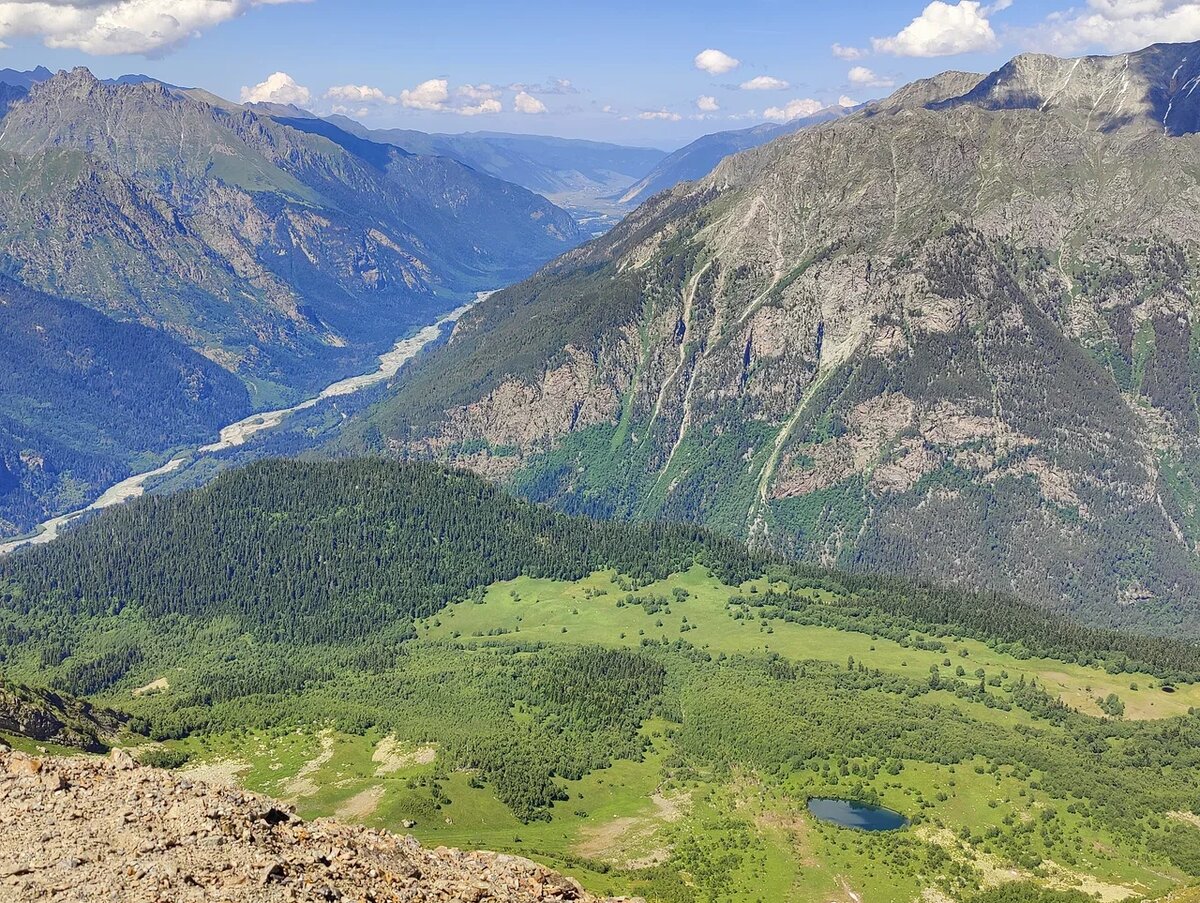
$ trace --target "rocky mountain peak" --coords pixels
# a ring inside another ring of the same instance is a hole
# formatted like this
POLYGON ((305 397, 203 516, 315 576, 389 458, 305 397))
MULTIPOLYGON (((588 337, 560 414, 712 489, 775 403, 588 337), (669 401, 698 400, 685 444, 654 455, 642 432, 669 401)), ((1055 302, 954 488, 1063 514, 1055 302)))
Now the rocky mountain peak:
POLYGON ((978 83, 970 92, 935 105, 941 107, 969 104, 992 110, 1031 109, 1050 111, 1075 118, 1086 128, 1102 131, 1141 124, 1176 136, 1200 131, 1200 42, 1189 44, 1158 44, 1135 53, 1067 59, 1033 53, 1019 55, 978 83))
POLYGON ((913 82, 898 89, 892 94, 871 106, 873 110, 890 111, 909 108, 922 107, 960 97, 970 91, 986 77, 982 74, 960 71, 947 71, 931 77, 913 82))
POLYGON ((167 87, 160 82, 149 79, 134 81, 111 80, 107 81, 100 80, 86 66, 78 66, 70 70, 60 70, 48 78, 35 82, 30 89, 30 97, 68 99, 81 101, 94 99, 99 94, 114 96, 129 92, 146 92, 162 95, 169 94, 167 87))
POLYGON ((102 86, 101 82, 86 66, 77 66, 70 70, 61 70, 50 78, 40 82, 35 90, 41 91, 70 92, 86 92, 80 96, 86 96, 86 93, 102 86))

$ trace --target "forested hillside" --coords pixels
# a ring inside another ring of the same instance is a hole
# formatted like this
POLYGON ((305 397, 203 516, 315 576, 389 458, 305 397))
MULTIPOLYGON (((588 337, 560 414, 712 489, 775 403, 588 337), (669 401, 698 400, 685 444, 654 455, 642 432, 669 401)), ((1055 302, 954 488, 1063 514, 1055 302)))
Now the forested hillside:
MULTIPOLYGON (((843 574, 748 553, 741 544, 687 525, 640 525, 570 516, 513 497, 474 475, 430 465, 364 459, 337 463, 269 461, 224 473, 203 489, 142 499, 102 514, 54 543, 0 560, 0 585, 12 657, 74 658, 77 642, 98 624, 161 631, 159 642, 201 625, 220 623, 233 634, 298 648, 369 641, 382 633, 402 635, 417 621, 496 582, 523 576, 573 580, 607 568, 627 576, 636 586, 687 570, 697 561, 725 582, 735 585, 770 571, 797 588, 834 587, 841 603, 814 607, 790 592, 768 593, 755 601, 783 617, 875 631, 897 623, 903 629, 963 633, 993 642, 1022 644, 1025 650, 1130 671, 1146 670, 1172 680, 1200 674, 1200 653, 1187 644, 1083 627, 1006 596, 982 596, 843 574)), ((90 676, 72 691, 93 692, 117 681, 142 662, 154 646, 131 635, 123 653, 71 665, 90 676)))
POLYGON ((735 578, 754 574, 753 559, 734 543, 685 527, 630 527, 569 517, 517 500, 474 476, 427 466, 406 466, 371 460, 334 465, 272 461, 229 472, 204 489, 146 500, 122 507, 45 548, 0 562, 0 573, 10 605, 34 619, 54 612, 68 628, 123 609, 151 623, 184 618, 201 624, 224 619, 260 640, 303 644, 356 642, 430 614, 479 587, 523 574, 571 579, 611 566, 638 579, 653 579, 687 567, 704 549, 711 549, 715 567, 735 578))
POLYGON ((902 89, 889 99, 725 160, 710 176, 648 201, 613 232, 493 298, 462 321, 449 345, 423 363, 395 394, 363 418, 344 445, 453 462, 507 482, 527 497, 596 516, 690 521, 816 563, 1012 593, 1096 623, 1200 636, 1196 414, 1200 367, 1196 341, 1200 173, 1199 45, 1158 45, 1133 55, 1068 60, 1025 54, 986 78, 953 72, 902 89))
POLYGON ((78 303, 28 289, 0 275, 0 442, 0 535, 21 532, 51 513, 84 504, 103 488, 129 474, 132 461, 147 454, 162 453, 181 443, 206 441, 225 424, 250 412, 250 398, 244 384, 228 371, 157 330, 133 323, 118 323, 78 303))

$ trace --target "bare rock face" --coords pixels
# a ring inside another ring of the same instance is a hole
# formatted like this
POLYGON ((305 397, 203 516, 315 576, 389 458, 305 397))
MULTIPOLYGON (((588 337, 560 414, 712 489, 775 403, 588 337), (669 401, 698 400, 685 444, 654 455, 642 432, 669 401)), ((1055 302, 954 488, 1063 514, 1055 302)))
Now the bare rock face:
POLYGON ((307 823, 273 800, 234 789, 209 787, 160 770, 133 766, 127 759, 35 758, 0 747, 0 899, 21 903, 52 899, 64 901, 228 901, 232 903, 360 900, 397 903, 513 901, 596 901, 576 883, 529 860, 503 854, 424 848, 413 838, 323 820, 307 823))

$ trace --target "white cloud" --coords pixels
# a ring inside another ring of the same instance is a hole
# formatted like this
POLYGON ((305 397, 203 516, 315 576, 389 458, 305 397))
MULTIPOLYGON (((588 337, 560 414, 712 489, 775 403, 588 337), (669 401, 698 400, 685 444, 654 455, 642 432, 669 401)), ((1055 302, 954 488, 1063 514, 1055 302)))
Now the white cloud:
POLYGON ((737 68, 740 64, 739 60, 719 50, 710 48, 698 53, 693 61, 695 68, 713 75, 719 75, 727 73, 737 68))
POLYGON ((638 114, 638 119, 643 120, 666 121, 676 122, 681 121, 682 117, 681 115, 665 109, 658 110, 644 111, 638 114))
POLYGON ((502 104, 498 99, 488 98, 474 105, 464 105, 456 108, 455 111, 461 115, 471 116, 487 114, 496 114, 502 112, 503 108, 502 104))
POLYGON ((850 83, 861 87, 887 88, 894 86, 894 80, 879 76, 870 69, 863 66, 855 66, 850 69, 847 76, 850 83))
POLYGON ((535 115, 536 114, 543 114, 547 112, 547 108, 543 102, 527 92, 521 91, 514 97, 514 108, 518 113, 535 115))
POLYGON ((407 108, 429 111, 439 111, 444 110, 449 99, 449 92, 448 81, 443 78, 426 80, 413 88, 401 91, 400 98, 400 103, 407 108))
POLYGON ((252 8, 307 0, 0 0, 0 40, 11 37, 40 37, 47 47, 73 49, 96 55, 125 54, 162 55, 211 27, 244 14, 252 8))
POLYGON ((814 99, 808 98, 792 100, 782 107, 768 107, 763 114, 766 119, 781 122, 786 122, 797 118, 811 116, 821 111, 826 105, 814 99))
POLYGON ((922 57, 937 57, 992 49, 998 44, 988 16, 993 10, 1005 8, 1002 3, 994 7, 986 7, 976 0, 961 0, 956 4, 933 0, 921 14, 895 36, 872 39, 873 50, 901 56, 922 57))
POLYGON ((477 85, 465 84, 460 86, 456 89, 456 93, 460 96, 473 101, 480 102, 486 100, 498 99, 501 95, 501 89, 486 83, 477 85))
POLYGON ((283 72, 275 72, 262 82, 252 87, 242 86, 240 94, 241 103, 268 103, 306 105, 311 102, 312 96, 308 88, 298 84, 291 76, 283 72))
POLYGON ((504 110, 501 101, 502 89, 489 84, 472 85, 465 84, 453 89, 458 102, 452 104, 450 88, 447 79, 431 79, 401 93, 399 98, 391 96, 379 88, 366 85, 345 85, 330 87, 323 97, 334 102, 333 111, 348 115, 363 116, 381 105, 401 104, 407 108, 433 112, 443 112, 471 116, 500 113, 504 110))
POLYGON ((851 46, 842 45, 838 43, 834 43, 831 47, 831 51, 835 57, 849 61, 856 61, 862 59, 868 55, 868 51, 864 49, 851 46))
POLYGON ((852 108, 858 106, 859 102, 846 95, 841 95, 837 102, 838 107, 847 108, 852 108))
POLYGON ((719 110, 720 106, 715 97, 706 95, 702 95, 696 101, 696 108, 702 112, 715 112, 719 110))
POLYGON ((1076 9, 1050 15, 1043 25, 1030 32, 1031 43, 1059 53, 1070 53, 1091 48, 1099 48, 1110 51, 1134 50, 1158 42, 1187 42, 1200 40, 1200 3, 1193 0, 1089 0, 1086 10, 1076 9))
POLYGON ((758 76, 740 84, 741 90, 785 90, 791 86, 787 81, 770 76, 762 75, 764 76, 758 76))
POLYGON ((347 104, 387 104, 392 105, 398 103, 398 99, 388 95, 380 88, 364 85, 351 85, 332 86, 325 93, 325 98, 347 104))

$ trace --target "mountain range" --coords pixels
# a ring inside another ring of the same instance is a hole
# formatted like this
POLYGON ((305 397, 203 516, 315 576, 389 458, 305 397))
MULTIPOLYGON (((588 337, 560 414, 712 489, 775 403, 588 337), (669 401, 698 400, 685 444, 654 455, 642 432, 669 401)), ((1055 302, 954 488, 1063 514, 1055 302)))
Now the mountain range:
POLYGON ((785 123, 765 123, 744 129, 718 132, 703 136, 666 156, 651 170, 616 198, 620 204, 636 206, 658 193, 672 188, 681 182, 702 179, 723 159, 727 156, 765 144, 777 138, 838 117, 847 113, 846 107, 830 107, 811 116, 800 117, 785 123))
POLYGON ((360 421, 342 446, 450 461, 505 481, 531 498, 601 516, 691 520, 814 561, 1011 592, 1097 622, 1200 635, 1197 401, 1200 373, 1196 302, 1200 225, 1200 45, 1157 45, 1136 54, 1069 60, 1024 54, 988 76, 951 73, 904 88, 888 99, 724 160, 707 177, 652 198, 604 238, 565 255, 530 279, 495 296, 461 320, 450 343, 414 370, 395 394, 360 421))
POLYGON ((398 146, 412 153, 448 156, 482 171, 550 197, 577 194, 601 196, 619 191, 648 172, 667 156, 666 152, 650 148, 628 147, 608 143, 532 135, 522 135, 482 131, 456 134, 433 134, 403 129, 369 129, 345 116, 333 115, 326 120, 362 138, 398 146))
POLYGON ((355 137, 326 123, 320 132, 293 127, 198 91, 177 89, 137 75, 102 83, 83 68, 46 77, 38 71, 0 87, 0 269, 4 291, 21 294, 21 314, 5 324, 14 335, 3 378, 29 390, 6 397, 1 453, 7 490, 0 501, 4 532, 25 530, 44 515, 91 498, 138 462, 214 430, 247 412, 290 402, 363 365, 407 331, 462 303, 475 293, 507 284, 582 240, 572 216, 538 195, 444 157, 418 155, 355 137), (72 370, 69 384, 89 398, 84 428, 63 432, 63 406, 80 398, 39 376, 72 370), (224 387, 210 397, 196 385, 136 397, 148 388, 162 389, 202 373, 201 384, 224 387), (150 405, 173 409, 150 427, 140 425, 150 405), (139 344, 157 349, 146 359, 121 358, 139 344), (149 373, 148 361, 190 361, 149 373), (96 361, 105 363, 103 381, 97 378, 96 361), (72 318, 60 312, 84 307, 72 318))

